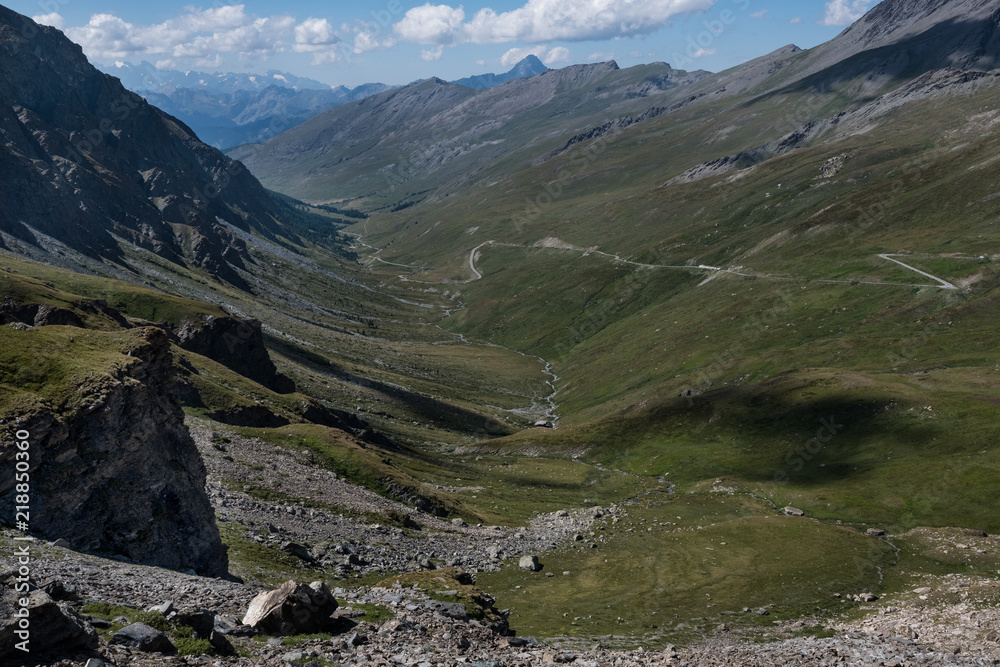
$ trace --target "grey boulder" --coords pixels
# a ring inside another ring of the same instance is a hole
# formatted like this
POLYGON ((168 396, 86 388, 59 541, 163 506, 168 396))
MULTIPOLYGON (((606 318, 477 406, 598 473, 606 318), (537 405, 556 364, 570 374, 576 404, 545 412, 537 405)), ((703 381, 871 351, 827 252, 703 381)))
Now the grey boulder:
POLYGON ((176 654, 176 649, 164 633, 149 626, 141 623, 133 623, 115 632, 110 643, 137 649, 141 651, 150 653, 154 652, 166 654, 176 654))

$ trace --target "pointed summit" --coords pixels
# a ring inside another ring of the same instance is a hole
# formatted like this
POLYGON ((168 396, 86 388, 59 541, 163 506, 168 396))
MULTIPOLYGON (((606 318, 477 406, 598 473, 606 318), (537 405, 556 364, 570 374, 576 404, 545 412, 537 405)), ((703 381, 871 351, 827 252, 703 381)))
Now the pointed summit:
POLYGON ((496 74, 490 73, 464 78, 453 83, 476 89, 490 88, 513 79, 528 78, 545 72, 549 70, 536 55, 531 54, 521 60, 510 70, 503 74, 496 74))
POLYGON ((514 78, 525 78, 542 73, 548 69, 538 57, 533 54, 530 54, 515 65, 507 74, 514 78))

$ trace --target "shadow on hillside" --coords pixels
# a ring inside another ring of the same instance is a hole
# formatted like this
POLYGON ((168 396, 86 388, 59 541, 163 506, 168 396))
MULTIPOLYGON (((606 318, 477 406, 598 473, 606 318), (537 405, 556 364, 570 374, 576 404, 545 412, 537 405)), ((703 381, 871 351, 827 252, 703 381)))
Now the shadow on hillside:
POLYGON ((687 479, 703 479, 731 475, 753 482, 791 482, 797 485, 822 485, 864 474, 886 462, 891 449, 894 458, 917 455, 931 460, 945 455, 946 431, 934 420, 921 421, 909 408, 913 397, 905 399, 893 395, 891 388, 871 384, 854 392, 836 377, 800 377, 787 372, 758 384, 721 388, 701 395, 674 397, 651 409, 630 410, 618 415, 599 437, 603 450, 612 454, 625 444, 646 448, 687 479))

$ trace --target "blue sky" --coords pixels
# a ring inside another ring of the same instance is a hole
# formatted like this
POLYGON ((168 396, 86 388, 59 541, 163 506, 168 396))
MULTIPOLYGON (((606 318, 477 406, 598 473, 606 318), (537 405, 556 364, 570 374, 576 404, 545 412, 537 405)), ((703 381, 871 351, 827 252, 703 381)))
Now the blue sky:
POLYGON ((532 52, 551 67, 615 59, 622 67, 662 60, 680 69, 719 71, 792 43, 807 49, 831 38, 875 4, 875 0, 474 0, 463 2, 417 3, 406 0, 379 0, 375 2, 248 0, 238 5, 219 0, 201 5, 187 0, 161 0, 155 3, 130 0, 5 0, 10 8, 61 29, 82 47, 92 62, 109 64, 117 60, 136 62, 147 60, 162 68, 246 72, 279 69, 332 84, 353 86, 374 81, 395 84, 436 76, 451 80, 477 73, 506 71, 522 57, 532 52))

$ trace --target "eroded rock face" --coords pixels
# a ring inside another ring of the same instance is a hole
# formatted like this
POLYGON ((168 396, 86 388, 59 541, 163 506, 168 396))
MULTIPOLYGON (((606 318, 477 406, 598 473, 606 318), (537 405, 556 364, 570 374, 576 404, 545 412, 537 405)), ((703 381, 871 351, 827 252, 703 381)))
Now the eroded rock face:
POLYGON ((317 632, 329 623, 331 614, 337 609, 338 603, 323 582, 314 582, 308 586, 289 580, 273 591, 262 593, 253 599, 243 620, 244 624, 250 626, 263 633, 274 635, 286 635, 317 632))
MULTIPOLYGON (((160 328, 146 328, 129 333, 124 351, 132 360, 113 369, 111 374, 80 385, 85 398, 69 407, 55 408, 37 404, 3 435, 12 440, 14 428, 30 431, 31 438, 32 533, 47 539, 65 538, 75 549, 124 556, 135 562, 214 576, 226 575, 228 561, 205 489, 206 469, 188 430, 176 394, 168 337, 160 328)), ((14 507, 14 475, 0 477, 0 503, 14 507)), ((15 448, 0 448, 0 466, 13 469, 15 448)))

